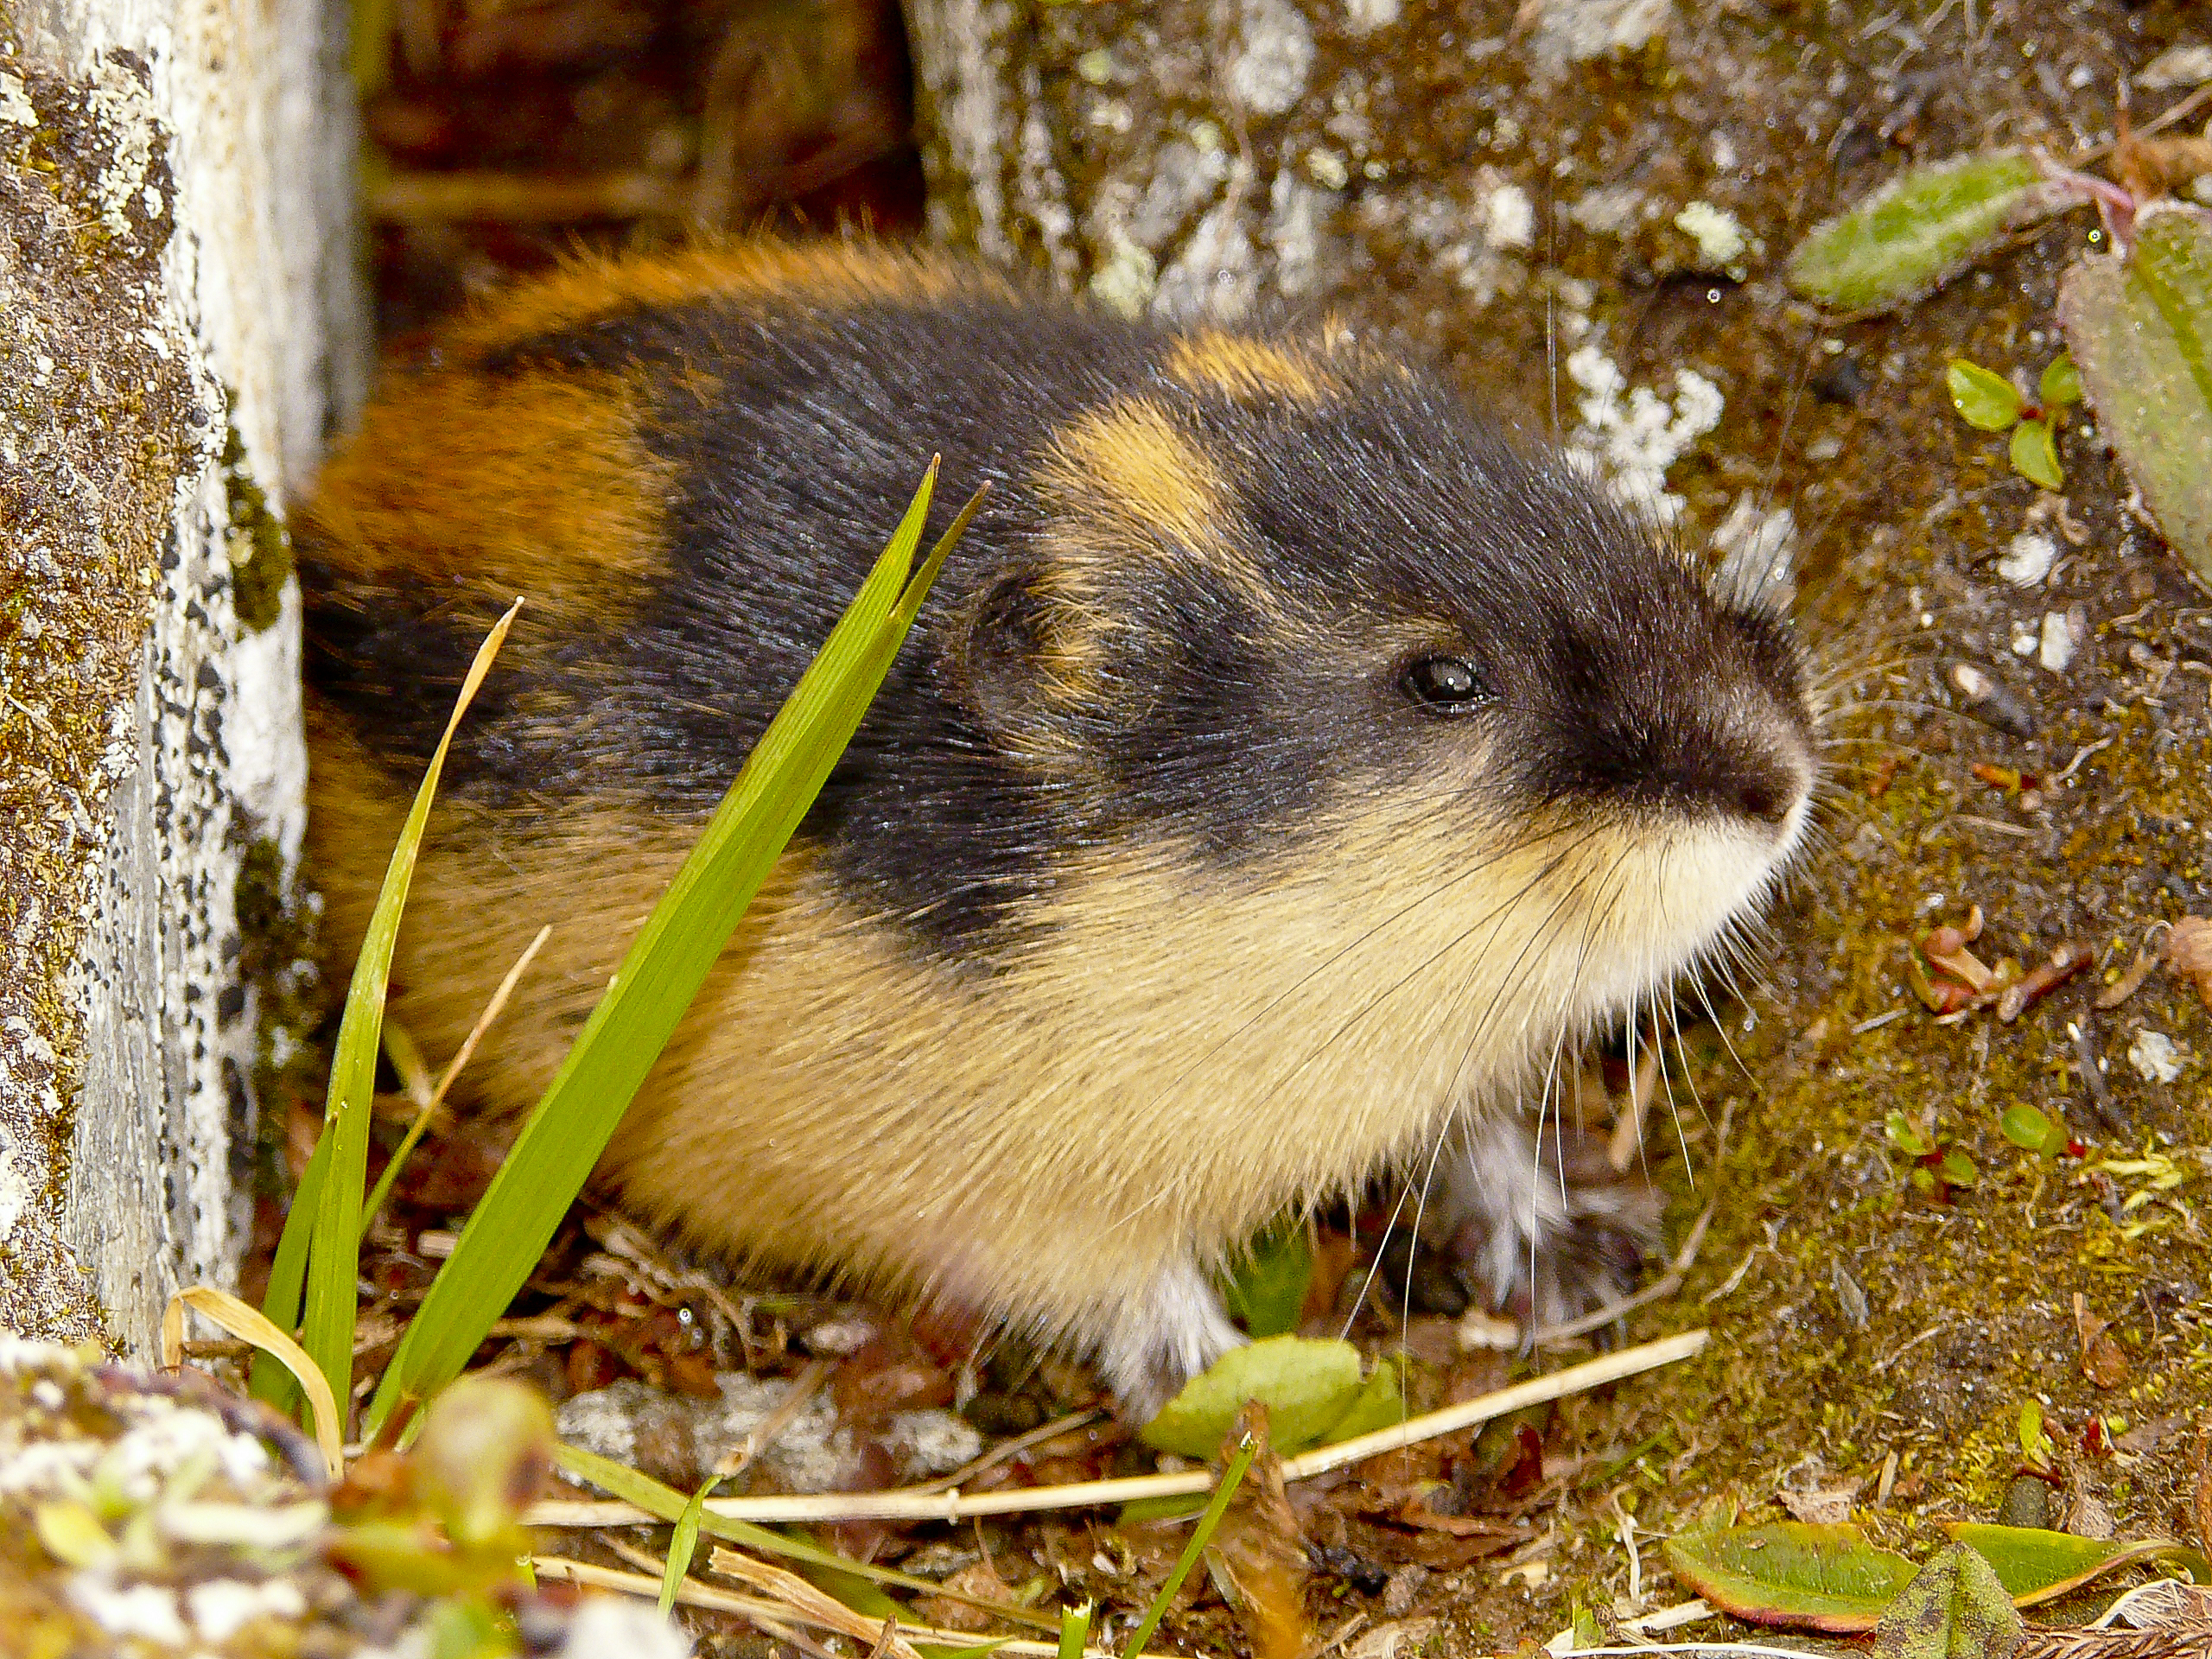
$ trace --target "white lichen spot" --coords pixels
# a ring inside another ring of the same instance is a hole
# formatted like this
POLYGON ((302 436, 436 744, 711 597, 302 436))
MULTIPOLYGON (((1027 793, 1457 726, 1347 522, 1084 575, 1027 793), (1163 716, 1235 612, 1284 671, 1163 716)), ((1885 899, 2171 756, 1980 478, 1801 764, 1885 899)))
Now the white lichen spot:
POLYGON ((1574 201, 1566 211, 1569 220, 1596 234, 1621 235, 1632 229, 1641 216, 1645 200, 1643 191, 1631 184, 1593 188, 1574 201))
POLYGON ((181 1615, 176 1592, 160 1586, 143 1584, 122 1588, 101 1575, 88 1572, 77 1574, 70 1582, 69 1595, 77 1606, 109 1634, 120 1637, 135 1637, 170 1647, 182 1647, 191 1637, 181 1615))
POLYGON ((1696 244, 1701 259, 1710 267, 1725 268, 1738 259, 1749 245, 1749 237, 1741 223, 1732 214, 1702 200, 1693 200, 1674 217, 1673 223, 1696 244))
POLYGON ((579 1604, 571 1618, 564 1642, 555 1659, 605 1659, 605 1656, 620 1654, 626 1659, 686 1659, 692 1650, 690 1642, 650 1604, 613 1596, 592 1597, 579 1604))
POLYGON ((167 1401, 146 1399, 137 1404, 145 1415, 105 1448, 94 1477, 101 1484, 142 1505, 153 1502, 169 1477, 188 1459, 213 1462, 234 1485, 251 1489, 270 1471, 270 1457, 263 1445, 252 1436, 233 1433, 213 1414, 194 1407, 179 1406, 167 1401))
POLYGON ((1075 66, 1078 76, 1091 86, 1105 86, 1118 78, 1118 66, 1111 50, 1101 48, 1084 52, 1077 60, 1075 66))
POLYGON ((25 1173, 4 1135, 4 1127, 0 1127, 0 1243, 10 1237, 35 1195, 34 1185, 25 1173))
MULTIPOLYGON (((1240 204, 1243 190, 1233 183, 1226 196, 1198 221, 1175 258, 1162 270, 1153 308, 1155 314, 1174 321, 1205 318, 1230 322, 1245 315, 1258 298, 1259 257, 1240 204)), ((1240 162, 1236 168, 1249 184, 1249 172, 1240 162)))
POLYGON ((949 1473, 980 1456, 982 1443, 976 1430, 958 1415, 943 1409, 925 1409, 891 1414, 881 1437, 904 1465, 905 1478, 910 1480, 949 1473))
POLYGON ((86 105, 103 129, 111 148, 110 162, 96 180, 101 225, 112 237, 127 238, 130 228, 125 207, 143 191, 153 160, 154 122, 147 94, 130 70, 111 56, 99 59, 86 105))
POLYGON ((35 128, 39 123, 35 109, 28 99, 23 82, 15 75, 0 71, 0 121, 21 126, 35 128))
POLYGON ((1346 27, 1352 34, 1363 35, 1397 23, 1402 15, 1401 0, 1345 0, 1344 12, 1346 27))
POLYGON ((304 1595, 296 1585, 286 1580, 272 1579, 256 1585, 232 1580, 213 1580, 195 1585, 186 1594, 194 1627, 203 1640, 221 1643, 257 1618, 267 1617, 295 1623, 305 1617, 307 1605, 304 1595))
POLYGON ((2047 612, 2042 620, 2037 658, 2043 668, 2050 672, 2063 672, 2070 665, 2087 632, 2086 613, 2077 606, 2066 612, 2047 612))
POLYGON ((1493 249, 1527 249, 1534 244, 1535 210, 1527 192, 1517 184, 1505 183, 1491 191, 1482 204, 1482 225, 1484 241, 1493 249))
POLYGON ((2013 654, 2024 658, 2033 656, 2038 648, 2039 631, 2037 624, 2030 620, 2014 619, 2011 624, 2010 646, 2013 654))
POLYGON ((1676 460, 1718 424, 1726 400, 1713 382, 1689 369, 1676 372, 1675 398, 1667 401, 1648 387, 1629 387, 1624 373, 1594 342, 1578 349, 1567 358, 1567 375, 1586 394, 1576 405, 1581 423, 1567 444, 1568 454, 1609 486, 1617 498, 1643 511, 1662 524, 1675 521, 1686 503, 1665 490, 1665 474, 1676 460))
POLYGON ((1133 320, 1143 315, 1158 289, 1158 268, 1154 256, 1119 226, 1109 226, 1103 255, 1088 282, 1089 293, 1096 302, 1116 314, 1133 320))
POLYGON ((2153 91, 2192 87, 2212 79, 2212 46, 2189 44, 2171 48, 2153 59, 2133 79, 2136 86, 2153 91))
POLYGON ((1302 15, 1286 0, 1242 0, 1239 45, 1226 70, 1226 87, 1234 102, 1259 115, 1278 115, 1293 109, 1303 95, 1317 48, 1310 29, 1302 15))
POLYGON ((1298 180, 1287 168, 1278 172, 1270 188, 1270 209, 1265 236, 1275 261, 1275 285, 1283 295, 1294 297, 1311 292, 1319 285, 1329 204, 1327 194, 1298 180))
POLYGON ((2182 1068, 2180 1051, 2171 1038, 2161 1033, 2147 1028, 2139 1031, 2126 1054, 2131 1065, 2148 1082, 2169 1084, 2179 1077, 2182 1068))
POLYGON ((1793 512, 1786 506, 1764 512, 1753 492, 1740 493, 1726 518, 1713 534, 1713 546, 1722 556, 1711 581, 1715 592, 1738 605, 1786 609, 1794 597, 1794 546, 1796 526, 1793 512))
MULTIPOLYGON (((1615 53, 1638 51, 1668 24, 1673 0, 1537 0, 1533 20, 1535 27, 1535 54, 1539 67, 1548 74, 1555 73, 1564 61, 1577 61, 1615 53)), ((1516 22, 1528 21, 1533 8, 1523 4, 1516 22)))
POLYGON ((1339 191, 1345 188, 1350 179, 1350 172, 1344 158, 1331 149, 1318 147, 1306 152, 1305 162, 1308 175, 1319 184, 1330 190, 1339 191))
POLYGON ((2050 537, 2033 532, 2024 532, 2015 537, 1996 563, 1997 573, 2005 581, 2016 586, 2031 588, 2044 582, 2055 563, 2057 552, 2056 543, 2050 537))

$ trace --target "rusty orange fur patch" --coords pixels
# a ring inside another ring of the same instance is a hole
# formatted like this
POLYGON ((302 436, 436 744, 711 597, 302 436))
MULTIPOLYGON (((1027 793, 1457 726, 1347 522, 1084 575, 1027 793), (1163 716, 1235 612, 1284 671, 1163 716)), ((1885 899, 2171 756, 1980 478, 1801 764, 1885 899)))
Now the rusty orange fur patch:
POLYGON ((1162 361, 1162 371, 1171 378, 1196 391, 1215 391, 1236 399, 1274 396, 1305 404, 1319 404, 1343 390, 1334 376, 1287 347, 1262 340, 1208 329, 1173 340, 1162 361))
POLYGON ((821 243, 785 245, 760 241, 696 247, 648 257, 582 257, 539 280, 518 284, 464 317, 442 337, 448 352, 467 358, 640 307, 688 304, 715 298, 753 302, 776 298, 808 309, 831 309, 876 301, 928 302, 965 289, 1010 296, 1012 287, 992 275, 935 256, 891 251, 865 244, 821 243))
POLYGON ((1224 516, 1232 498, 1215 467, 1159 404, 1142 398, 1125 397, 1086 413, 1053 436, 1039 480, 1069 505, 1138 530, 1151 530, 1198 550, 1218 543, 1228 526, 1224 516))
POLYGON ((675 488, 674 467, 652 454, 637 437, 638 394, 617 376, 529 372, 494 380, 467 373, 431 372, 370 408, 357 436, 325 469, 301 518, 321 560, 358 579, 389 586, 445 583, 467 594, 488 619, 521 594, 541 614, 601 623, 626 613, 659 568, 665 504, 675 488))

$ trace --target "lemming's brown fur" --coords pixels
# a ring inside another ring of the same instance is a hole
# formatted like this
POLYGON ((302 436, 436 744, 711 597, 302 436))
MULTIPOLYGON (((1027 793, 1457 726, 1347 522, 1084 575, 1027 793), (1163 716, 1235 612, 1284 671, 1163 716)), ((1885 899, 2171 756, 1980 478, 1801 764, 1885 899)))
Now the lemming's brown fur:
MULTIPOLYGON (((604 1170, 630 1203, 704 1245, 963 1300, 1096 1349, 1141 1410, 1229 1339, 1201 1275, 1274 1214, 1428 1154, 1452 1120, 1493 1122, 1569 1041, 1654 993, 1753 904, 1796 836, 1809 769, 1794 658, 1765 621, 1730 613, 1569 480, 1444 427, 1422 381, 1342 341, 1109 331, 954 266, 875 254, 741 249, 579 267, 468 318, 371 418, 301 517, 319 659, 311 845, 339 953, 359 939, 432 718, 470 634, 518 591, 531 601, 423 856, 394 972, 393 1008, 429 1052, 449 1052, 540 924, 554 936, 473 1067, 485 1103, 518 1110, 546 1083, 782 685, 790 656, 888 524, 778 518, 786 497, 729 509, 775 446, 745 425, 756 402, 803 438, 833 396, 836 341, 885 350, 941 315, 951 378, 1036 352, 1007 392, 1050 410, 1048 429, 1009 406, 1000 440, 985 409, 963 465, 998 473, 1002 500, 946 577, 837 794, 779 865, 609 1150, 604 1170), (1275 421, 1319 448, 1375 399, 1395 410, 1342 469, 1255 482, 1254 453, 1223 435, 1275 421), (1441 720, 1408 703, 1414 668, 1439 651, 1484 664, 1486 712, 1441 720), (748 359, 734 342, 824 330, 822 356, 748 359), (1051 347, 1058 327, 1091 329, 1120 365, 1051 347), (1350 490, 1382 493, 1342 525, 1304 537, 1350 490), (1465 467, 1442 512, 1414 473, 1465 467), (808 561, 835 557, 831 594, 816 594, 808 561)), ((1524 1180, 1491 1221, 1539 1246, 1569 1223, 1529 1218, 1524 1180)), ((872 463, 829 451, 810 458, 824 479, 872 463)), ((862 399, 836 417, 900 424, 862 399)))

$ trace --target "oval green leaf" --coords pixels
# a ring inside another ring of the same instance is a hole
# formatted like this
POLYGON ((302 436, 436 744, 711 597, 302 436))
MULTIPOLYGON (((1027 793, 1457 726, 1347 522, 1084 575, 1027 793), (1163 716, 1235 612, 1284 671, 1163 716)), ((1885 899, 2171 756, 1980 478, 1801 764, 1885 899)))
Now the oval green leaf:
POLYGON ((2001 1585, 2018 1606, 2031 1606, 2052 1600, 2118 1568, 2148 1560, 2164 1560, 2179 1567, 2198 1585, 2212 1583, 2212 1567, 2201 1554, 2170 1538, 2129 1541, 2094 1540, 2055 1531, 1968 1522, 1946 1522, 1944 1529, 1955 1541, 1967 1546, 1986 1559, 2001 1585))
POLYGON ((1205 1459, 1215 1456, 1245 1402, 1255 1400, 1268 1408, 1270 1444, 1285 1455, 1319 1443, 1328 1430, 1345 1416, 1363 1391, 1359 1351, 1349 1343, 1279 1336, 1235 1349, 1192 1381, 1141 1431, 1141 1439, 1156 1449, 1205 1459))
POLYGON ((2002 1134, 2014 1144, 2031 1152, 2042 1153, 2050 1143, 2056 1130, 2052 1122, 2045 1114, 2032 1105, 2019 1103, 2008 1108, 2000 1116, 1999 1126, 2002 1134))
POLYGON ((1935 289, 1998 237, 2072 204, 2071 193, 2044 179, 2035 162, 2023 151, 2007 149, 1909 168, 1845 213, 1816 226, 1789 257, 1786 275, 1795 290, 1833 308, 1853 312, 1885 308, 1935 289))
POLYGON ((1875 1628, 1882 1611, 1916 1576, 1913 1563, 1901 1554, 1872 1547, 1854 1524, 1820 1525, 1788 1522, 1684 1535, 1665 1543, 1665 1554, 1676 1575, 1713 1605, 1751 1623, 1839 1632, 1865 1631, 1875 1628))
POLYGON ((2038 382, 2038 399, 2049 410, 2079 402, 2082 396, 2082 386, 2079 373, 2069 355, 2063 352, 2046 366, 2038 382))
POLYGON ((2015 472, 2044 488, 2056 492, 2063 487, 2063 477, 2056 454, 2052 426, 2047 419, 2023 421, 2013 430, 2010 445, 2010 458, 2015 472))
POLYGON ((2212 221, 2199 209, 2155 204, 2138 216, 2138 241, 2131 257, 2089 257, 2075 262, 2062 283, 2058 315, 2089 406, 2167 538, 2202 577, 2212 581, 2212 221))
POLYGON ((1945 1150, 1936 1170, 1943 1181, 1953 1186, 1962 1187, 1974 1185, 1978 1173, 1970 1158, 1961 1148, 1952 1147, 1945 1150))
POLYGON ((1320 1436, 1320 1444, 1332 1444, 1389 1427, 1405 1421, 1408 1415, 1403 1372, 1394 1357, 1380 1360, 1344 1413, 1320 1436))
POLYGON ((1875 1659, 1992 1659, 2013 1652, 2025 1627, 1988 1561, 1967 1546, 1955 1542, 1931 1558, 1885 1611, 1877 1627, 1873 1649, 1875 1659))
POLYGON ((1955 410, 1971 425, 1984 431, 1999 431, 2012 426, 2019 417, 2024 401, 2011 382, 1995 372, 1964 359, 1953 359, 1946 369, 1946 385, 1955 410))

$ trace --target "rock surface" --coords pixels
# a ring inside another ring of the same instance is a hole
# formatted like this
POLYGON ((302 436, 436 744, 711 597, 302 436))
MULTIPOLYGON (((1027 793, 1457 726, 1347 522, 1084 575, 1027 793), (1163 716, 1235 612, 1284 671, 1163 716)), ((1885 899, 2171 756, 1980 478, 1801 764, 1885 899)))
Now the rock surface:
POLYGON ((10 532, 0 558, 0 1328, 147 1347, 167 1294, 180 1282, 232 1278, 248 1211, 241 1175, 252 1160, 251 1092, 270 997, 298 968, 270 945, 292 906, 305 760, 299 727, 297 614, 277 502, 308 474, 328 429, 359 396, 366 357, 352 257, 351 132, 329 19, 304 0, 245 10, 203 1, 56 0, 0 8, 0 515, 10 532))

